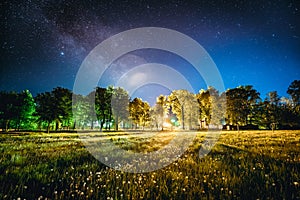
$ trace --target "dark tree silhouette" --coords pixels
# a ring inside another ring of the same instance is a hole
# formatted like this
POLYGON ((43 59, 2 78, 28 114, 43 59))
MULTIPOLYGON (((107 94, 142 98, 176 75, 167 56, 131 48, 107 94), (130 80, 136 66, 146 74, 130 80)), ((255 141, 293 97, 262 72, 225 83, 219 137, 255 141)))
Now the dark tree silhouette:
POLYGON ((69 89, 58 87, 56 89, 55 87, 51 93, 53 95, 55 103, 55 106, 53 107, 54 111, 56 111, 58 116, 56 120, 56 125, 55 130, 58 130, 59 126, 59 123, 63 123, 64 126, 69 127, 71 119, 72 119, 72 93, 69 89))
POLYGON ((56 110, 56 104, 54 96, 49 92, 44 92, 46 93, 41 93, 37 95, 35 99, 36 105, 36 116, 38 116, 38 119, 39 123, 46 122, 47 124, 47 131, 49 134, 50 126, 51 122, 59 118, 59 114, 56 110))
POLYGON ((233 124, 237 125, 237 129, 239 130, 239 126, 248 124, 249 121, 251 125, 253 115, 252 111, 254 108, 258 100, 260 99, 259 94, 254 88, 253 90, 253 86, 241 86, 236 88, 227 90, 226 92, 227 106, 227 120, 229 124, 233 124))
MULTIPOLYGON (((97 118, 100 124, 100 131, 102 131, 104 124, 108 122, 110 124, 112 114, 111 107, 111 100, 113 92, 113 88, 112 87, 104 88, 97 87, 96 89, 95 100, 95 106, 97 118)), ((110 129, 110 125, 108 126, 110 129)))
POLYGON ((39 93, 35 99, 36 103, 36 115, 38 116, 38 120, 41 124, 41 122, 46 122, 47 124, 47 132, 49 132, 49 130, 51 122, 55 121, 56 123, 55 130, 58 130, 59 126, 59 123, 66 121, 66 123, 68 127, 72 116, 72 94, 70 90, 64 88, 58 87, 54 89, 51 92, 39 93))
POLYGON ((18 109, 17 111, 18 103, 18 94, 14 92, 0 92, 0 118, 2 122, 2 128, 7 132, 10 126, 10 122, 14 119, 15 119, 18 114, 18 109))
POLYGON ((291 97, 294 105, 294 107, 296 107, 300 105, 300 80, 294 80, 289 86, 287 92, 291 97))

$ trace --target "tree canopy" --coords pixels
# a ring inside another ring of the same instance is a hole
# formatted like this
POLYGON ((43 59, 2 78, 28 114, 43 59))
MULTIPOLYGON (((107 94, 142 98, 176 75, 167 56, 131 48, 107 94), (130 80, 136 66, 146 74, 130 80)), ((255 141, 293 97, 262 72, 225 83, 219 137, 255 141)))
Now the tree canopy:
POLYGON ((50 92, 39 93, 33 98, 30 92, 26 90, 19 93, 13 92, 0 92, 0 123, 2 130, 7 131, 10 129, 20 130, 21 129, 45 129, 49 132, 50 130, 73 129, 94 129, 96 126, 100 131, 114 128, 115 130, 132 128, 136 129, 141 128, 154 128, 163 130, 167 128, 188 129, 199 129, 208 128, 209 125, 225 125, 235 127, 238 129, 248 127, 252 128, 277 129, 289 129, 300 128, 300 90, 300 80, 294 80, 287 89, 290 98, 284 97, 280 97, 276 91, 270 91, 264 100, 260 99, 260 94, 250 85, 229 89, 225 92, 220 93, 214 87, 209 87, 205 90, 201 89, 196 95, 186 90, 174 90, 168 95, 158 95, 155 105, 152 106, 147 102, 137 97, 131 100, 127 91, 122 88, 110 86, 106 88, 97 87, 86 96, 72 93, 69 89, 59 87, 55 88, 50 92))

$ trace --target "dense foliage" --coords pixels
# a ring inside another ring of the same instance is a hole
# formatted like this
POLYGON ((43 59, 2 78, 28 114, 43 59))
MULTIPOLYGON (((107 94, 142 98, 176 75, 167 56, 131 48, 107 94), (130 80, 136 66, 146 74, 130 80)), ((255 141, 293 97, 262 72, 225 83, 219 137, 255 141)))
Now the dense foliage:
POLYGON ((248 85, 230 89, 221 93, 211 86, 206 90, 200 90, 198 94, 193 94, 186 90, 173 90, 169 96, 160 95, 157 99, 156 104, 151 107, 148 103, 139 98, 130 99, 127 91, 119 87, 97 88, 86 96, 74 94, 70 90, 59 87, 55 88, 50 92, 39 93, 34 99, 28 90, 19 93, 13 92, 0 92, 0 124, 2 129, 7 131, 10 129, 18 130, 23 129, 52 130, 99 129, 100 131, 105 130, 133 129, 146 128, 151 129, 164 130, 164 128, 191 129, 199 129, 208 128, 208 124, 217 125, 222 125, 229 130, 233 129, 237 130, 242 129, 296 129, 300 128, 300 80, 294 80, 287 89, 287 92, 291 98, 279 97, 276 91, 269 92, 264 100, 261 99, 260 95, 253 87, 248 85))

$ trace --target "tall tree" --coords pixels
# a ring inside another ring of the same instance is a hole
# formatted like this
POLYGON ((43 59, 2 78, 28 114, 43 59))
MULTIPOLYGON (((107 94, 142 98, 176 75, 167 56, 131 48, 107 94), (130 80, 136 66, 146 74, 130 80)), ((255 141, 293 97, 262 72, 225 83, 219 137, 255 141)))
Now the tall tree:
POLYGON ((264 114, 266 115, 263 115, 268 126, 270 128, 271 128, 273 132, 274 130, 281 120, 281 108, 279 105, 280 98, 277 93, 277 91, 272 91, 268 93, 263 105, 265 106, 264 111, 265 111, 264 114))
POLYGON ((195 95, 190 92, 186 90, 175 90, 168 96, 169 104, 172 109, 172 111, 177 117, 181 124, 183 129, 187 128, 185 123, 187 122, 188 124, 189 129, 191 129, 197 125, 198 124, 199 114, 198 107, 198 103, 195 95))
POLYGON ((291 97, 292 99, 292 112, 290 115, 290 116, 294 116, 291 121, 292 126, 297 127, 299 128, 300 126, 300 80, 294 80, 289 86, 287 92, 291 97))
POLYGON ((199 107, 200 127, 201 129, 203 120, 207 126, 209 124, 217 125, 217 126, 222 124, 224 119, 225 114, 225 110, 226 100, 225 93, 219 94, 219 90, 218 92, 214 87, 209 86, 207 90, 200 90, 198 94, 196 95, 199 107))
POLYGON ((36 103, 36 115, 38 116, 38 120, 39 122, 43 122, 43 121, 47 123, 47 130, 49 134, 50 123, 51 124, 54 120, 55 122, 55 130, 58 130, 60 122, 61 123, 65 123, 66 126, 69 126, 71 118, 72 118, 72 93, 70 90, 63 88, 59 87, 52 89, 51 93, 49 92, 41 93, 37 95, 35 99, 36 103))
POLYGON ((72 92, 68 89, 60 87, 57 87, 52 90, 51 94, 54 98, 55 104, 53 108, 55 112, 56 111, 58 115, 58 116, 56 120, 56 125, 55 129, 57 130, 59 127, 59 123, 63 123, 63 126, 69 127, 72 119, 72 92))
POLYGON ((86 96, 85 96, 78 94, 73 94, 73 119, 74 123, 73 125, 73 129, 78 128, 84 129, 85 124, 88 123, 89 119, 89 103, 86 96))
POLYGON ((17 103, 16 107, 17 111, 15 120, 16 128, 17 129, 19 130, 20 128, 24 129, 32 129, 34 120, 35 120, 33 115, 35 111, 35 104, 34 99, 29 91, 30 90, 25 90, 18 94, 17 99, 17 103))
POLYGON ((196 95, 199 106, 199 112, 200 128, 202 128, 202 123, 204 120, 205 125, 208 125, 210 123, 211 113, 211 104, 210 95, 208 90, 201 89, 197 95, 196 95))
POLYGON ((224 122, 226 111, 226 93, 224 92, 220 94, 215 88, 211 87, 209 87, 208 90, 210 95, 211 109, 211 119, 210 124, 220 127, 221 125, 221 128, 224 123, 224 122))
POLYGON ((112 87, 104 88, 97 87, 96 89, 95 102, 95 106, 97 118, 99 122, 100 126, 100 131, 102 131, 102 129, 105 123, 110 124, 111 118, 111 112, 112 114, 111 107, 111 103, 113 91, 113 89, 112 87))
POLYGON ((267 96, 266 100, 272 104, 278 106, 280 101, 280 98, 277 92, 278 91, 272 91, 268 93, 267 96))
POLYGON ((7 130, 8 132, 10 125, 11 121, 15 119, 18 115, 18 108, 17 110, 18 104, 18 94, 14 92, 0 92, 0 119, 2 122, 2 126, 6 132, 7 130))
POLYGON ((300 80, 294 80, 289 86, 287 92, 291 97, 294 105, 294 107, 296 107, 300 105, 300 80))
POLYGON ((128 120, 129 114, 129 96, 126 90, 125 90, 122 88, 118 87, 113 90, 113 92, 111 102, 113 117, 114 115, 115 125, 115 130, 118 131, 119 129, 119 124, 123 119, 123 121, 128 120))
POLYGON ((137 125, 142 126, 144 130, 144 128, 146 124, 150 119, 150 106, 147 102, 141 101, 143 100, 139 98, 135 98, 129 103, 129 107, 130 117, 135 124, 137 129, 137 125))
POLYGON ((88 119, 90 125, 90 129, 93 129, 94 127, 94 123, 97 119, 96 110, 96 91, 93 91, 91 92, 87 95, 85 99, 86 99, 86 111, 88 119))
POLYGON ((50 126, 51 122, 55 120, 59 119, 59 114, 55 108, 56 108, 56 102, 54 97, 50 92, 46 92, 44 93, 40 93, 35 97, 36 107, 36 114, 40 123, 45 122, 47 123, 47 131, 49 134, 50 126))
POLYGON ((232 89, 226 90, 227 107, 226 111, 227 121, 230 125, 231 124, 237 125, 238 131, 240 125, 245 125, 249 123, 251 124, 252 122, 253 115, 252 110, 254 109, 257 102, 260 99, 259 94, 254 88, 253 90, 253 86, 239 86, 239 87, 232 89))
POLYGON ((168 110, 167 105, 167 97, 163 95, 161 95, 156 98, 156 103, 154 107, 154 112, 152 112, 156 117, 154 118, 156 118, 158 122, 158 126, 160 125, 162 132, 164 129, 164 124, 166 116, 168 110))

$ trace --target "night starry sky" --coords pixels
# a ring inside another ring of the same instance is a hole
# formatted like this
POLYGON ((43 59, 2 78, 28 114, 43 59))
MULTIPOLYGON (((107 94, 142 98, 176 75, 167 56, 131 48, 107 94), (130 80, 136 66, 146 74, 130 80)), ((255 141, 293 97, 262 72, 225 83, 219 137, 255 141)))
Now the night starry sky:
MULTIPOLYGON (((250 84, 261 93, 261 97, 265 98, 267 92, 275 90, 282 96, 287 96, 286 91, 289 84, 296 79, 300 79, 300 1, 294 0, 241 0, 157 1, 107 1, 75 0, 71 1, 53 0, 31 0, 19 1, 11 0, 9 1, 1 1, 1 34, 0 41, 1 47, 0 90, 17 91, 28 89, 35 95, 40 92, 49 91, 58 86, 72 89, 77 72, 84 59, 92 49, 104 40, 115 34, 132 28, 153 26, 173 29, 183 33, 194 39, 205 48, 216 64, 222 76, 226 88, 232 88, 242 85, 250 84)), ((166 64, 178 69, 183 68, 188 68, 188 64, 172 55, 165 52, 149 50, 135 52, 120 59, 115 63, 122 62, 128 66, 133 62, 137 63, 156 62, 166 64)), ((182 73, 188 78, 197 90, 208 87, 201 80, 194 77, 192 72, 183 69, 182 73)), ((107 76, 113 79, 113 75, 106 72, 107 76)))

